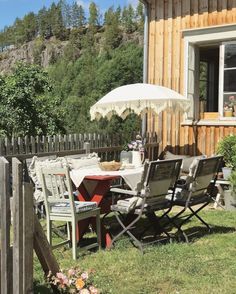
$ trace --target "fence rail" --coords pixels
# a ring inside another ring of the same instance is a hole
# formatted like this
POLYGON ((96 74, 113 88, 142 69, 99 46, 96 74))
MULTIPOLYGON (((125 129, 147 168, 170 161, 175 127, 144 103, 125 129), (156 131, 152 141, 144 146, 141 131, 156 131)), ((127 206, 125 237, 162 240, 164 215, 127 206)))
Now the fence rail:
MULTIPOLYGON (((117 135, 110 136, 101 134, 72 134, 68 135, 41 136, 33 137, 31 136, 7 138, 0 138, 0 156, 4 156, 8 159, 15 157, 21 159, 25 159, 37 155, 37 156, 54 155, 60 156, 92 152, 97 152, 102 160, 110 160, 114 159, 119 160, 119 155, 125 143, 124 137, 117 135)), ((158 156, 158 139, 156 133, 148 134, 145 137, 145 142, 147 157, 152 160, 156 159, 158 156)))

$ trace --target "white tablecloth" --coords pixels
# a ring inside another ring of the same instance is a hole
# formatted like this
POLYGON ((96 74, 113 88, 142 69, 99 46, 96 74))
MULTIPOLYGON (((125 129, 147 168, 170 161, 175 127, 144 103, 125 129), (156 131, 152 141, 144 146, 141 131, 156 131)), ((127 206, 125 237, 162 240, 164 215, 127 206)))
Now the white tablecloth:
POLYGON ((102 171, 99 167, 97 168, 93 168, 75 169, 70 172, 70 175, 72 180, 76 187, 79 187, 82 182, 86 176, 118 176, 122 177, 128 186, 133 190, 135 189, 137 185, 141 180, 142 173, 143 171, 143 167, 131 169, 127 169, 116 171, 102 171))

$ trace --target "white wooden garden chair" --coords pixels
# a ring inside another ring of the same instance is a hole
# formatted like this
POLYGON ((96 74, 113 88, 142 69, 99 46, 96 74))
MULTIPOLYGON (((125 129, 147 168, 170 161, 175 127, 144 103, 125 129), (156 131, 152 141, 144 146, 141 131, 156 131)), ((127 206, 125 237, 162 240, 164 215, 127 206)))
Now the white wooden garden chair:
POLYGON ((96 218, 96 224, 97 242, 83 247, 83 249, 90 249, 101 245, 100 211, 95 202, 87 202, 75 201, 74 198, 71 181, 69 173, 69 168, 54 168, 50 169, 46 168, 41 168, 41 174, 42 188, 44 196, 45 208, 46 212, 47 228, 47 237, 50 244, 52 245, 52 222, 57 221, 71 223, 71 235, 70 233, 69 226, 67 226, 67 231, 68 237, 66 241, 61 242, 57 245, 53 246, 54 248, 67 243, 72 242, 73 259, 76 259, 77 255, 77 231, 78 221, 89 218, 94 217, 96 218))

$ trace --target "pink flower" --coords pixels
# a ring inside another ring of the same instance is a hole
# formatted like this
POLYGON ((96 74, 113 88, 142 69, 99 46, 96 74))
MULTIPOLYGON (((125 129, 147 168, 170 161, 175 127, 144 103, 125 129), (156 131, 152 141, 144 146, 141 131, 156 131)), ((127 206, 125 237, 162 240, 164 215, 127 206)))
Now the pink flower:
POLYGON ((93 286, 90 286, 89 289, 90 293, 93 294, 99 294, 99 293, 98 289, 93 286))
POLYGON ((61 286, 66 285, 70 284, 69 283, 69 282, 68 278, 62 273, 60 272, 56 274, 56 278, 57 278, 59 283, 60 283, 61 286))
POLYGON ((91 292, 87 289, 81 289, 79 293, 82 294, 90 294, 91 292))
POLYGON ((88 273, 87 272, 83 272, 81 275, 81 277, 83 280, 87 280, 88 278, 88 273))
POLYGON ((77 272, 73 269, 69 269, 68 272, 68 276, 70 277, 75 275, 76 273, 77 272))
POLYGON ((235 100, 235 96, 231 95, 230 97, 229 95, 229 101, 234 102, 235 100))

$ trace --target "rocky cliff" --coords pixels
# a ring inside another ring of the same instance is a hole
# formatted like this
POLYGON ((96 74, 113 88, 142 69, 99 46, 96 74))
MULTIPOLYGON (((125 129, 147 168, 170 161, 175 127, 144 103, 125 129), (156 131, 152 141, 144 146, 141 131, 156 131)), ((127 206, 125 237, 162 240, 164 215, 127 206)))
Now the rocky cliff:
POLYGON ((10 46, 6 51, 0 53, 0 73, 2 74, 10 72, 15 63, 22 61, 22 62, 33 63, 38 64, 44 67, 46 67, 52 62, 60 56, 64 51, 65 46, 67 45, 68 41, 64 41, 64 42, 56 40, 54 37, 49 40, 43 40, 37 37, 36 39, 23 45, 19 47, 10 46))

